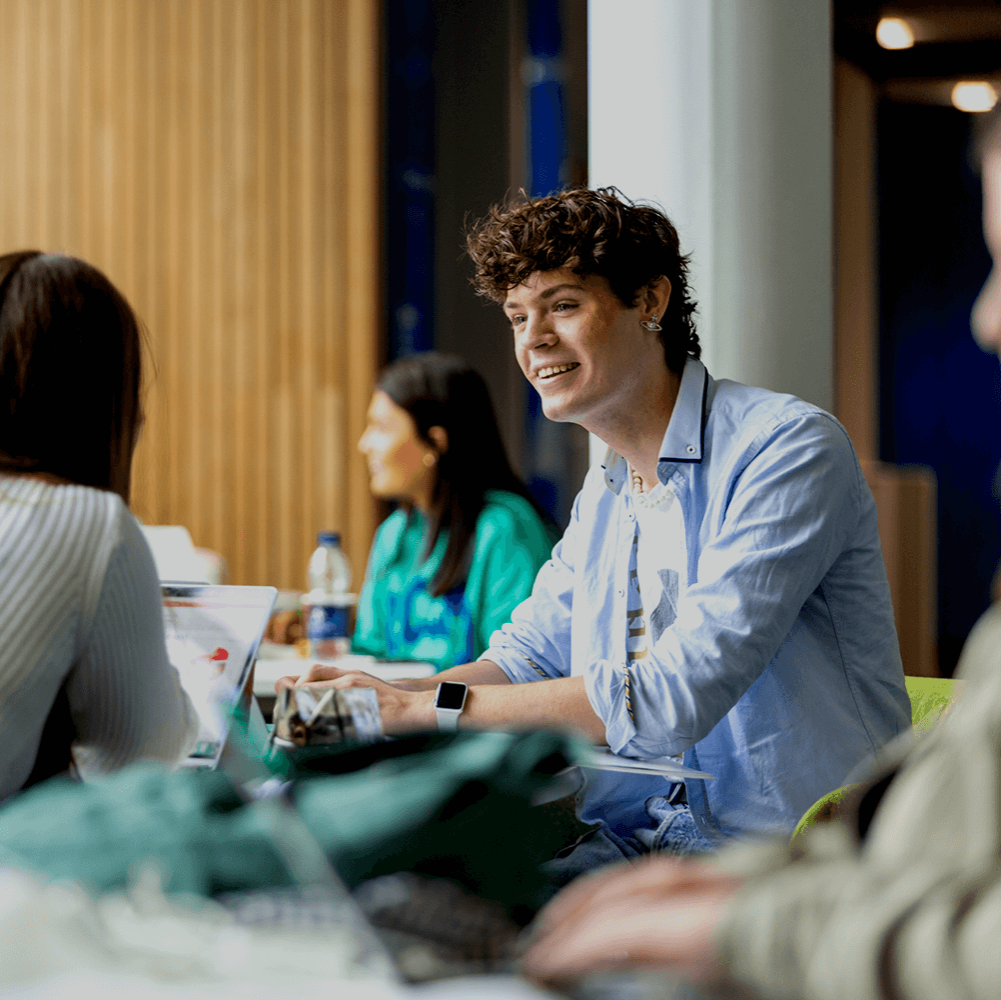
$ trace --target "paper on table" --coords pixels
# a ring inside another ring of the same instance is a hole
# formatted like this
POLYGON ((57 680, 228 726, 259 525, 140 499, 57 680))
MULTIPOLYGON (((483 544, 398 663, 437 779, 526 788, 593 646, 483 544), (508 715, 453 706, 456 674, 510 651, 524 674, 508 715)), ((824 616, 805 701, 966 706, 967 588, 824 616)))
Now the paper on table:
POLYGON ((699 779, 716 780, 714 775, 684 766, 674 757, 665 757, 653 759, 639 759, 619 756, 604 748, 591 748, 577 766, 589 768, 637 773, 658 774, 670 779, 695 778, 699 779))

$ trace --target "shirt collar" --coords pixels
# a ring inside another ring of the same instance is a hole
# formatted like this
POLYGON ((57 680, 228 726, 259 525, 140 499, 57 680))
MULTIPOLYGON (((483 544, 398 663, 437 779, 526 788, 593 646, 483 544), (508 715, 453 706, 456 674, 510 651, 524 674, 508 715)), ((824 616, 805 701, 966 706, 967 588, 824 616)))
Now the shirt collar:
POLYGON ((693 463, 702 461, 706 418, 706 403, 709 384, 709 375, 703 364, 696 359, 688 358, 683 372, 678 394, 664 438, 661 445, 659 466, 665 463, 693 463))
MULTIPOLYGON (((661 482, 667 482, 671 465, 682 463, 697 463, 702 461, 707 413, 707 401, 710 377, 704 365, 696 359, 688 358, 683 372, 675 405, 661 445, 657 473, 661 482)), ((619 493, 627 475, 627 462, 610 447, 602 461, 605 485, 614 492, 619 493)))

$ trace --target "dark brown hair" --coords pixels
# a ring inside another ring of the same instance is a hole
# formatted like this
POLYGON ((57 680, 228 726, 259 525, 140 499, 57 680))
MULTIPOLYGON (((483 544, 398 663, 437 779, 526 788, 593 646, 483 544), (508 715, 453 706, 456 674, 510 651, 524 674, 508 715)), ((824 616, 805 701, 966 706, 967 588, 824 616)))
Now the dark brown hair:
POLYGON ((79 484, 115 491, 128 503, 134 442, 141 422, 141 334, 138 320, 127 302, 100 271, 77 258, 34 251, 23 251, 0 256, 0 472, 45 472, 79 484))
POLYGON ((501 303, 509 290, 535 273, 567 268, 581 276, 603 276, 626 309, 635 307, 640 292, 661 276, 670 280, 671 292, 660 335, 669 369, 680 374, 688 357, 699 358, 701 350, 693 319, 697 304, 691 299, 688 286, 689 257, 681 253, 678 232, 661 210, 627 201, 615 188, 590 189, 578 186, 553 195, 532 199, 523 190, 512 201, 491 207, 486 217, 473 223, 467 231, 466 248, 475 265, 474 286, 479 294, 501 303))
POLYGON ((431 595, 437 597, 463 583, 468 572, 477 520, 486 502, 487 490, 504 490, 528 499, 546 525, 552 524, 512 469, 505 451, 488 390, 483 378, 460 357, 428 351, 392 362, 383 372, 377 386, 413 418, 419 438, 438 455, 423 559, 431 554, 443 530, 449 534, 441 564, 431 583, 431 595), (430 434, 430 427, 440 426, 447 432, 447 449, 440 453, 430 434))

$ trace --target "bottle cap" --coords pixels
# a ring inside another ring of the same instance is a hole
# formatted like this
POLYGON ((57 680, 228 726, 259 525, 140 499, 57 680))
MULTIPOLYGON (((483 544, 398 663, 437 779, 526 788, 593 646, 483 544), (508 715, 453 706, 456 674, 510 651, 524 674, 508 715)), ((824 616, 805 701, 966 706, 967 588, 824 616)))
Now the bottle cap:
POLYGON ((320 531, 317 536, 317 545, 324 545, 331 544, 340 545, 341 536, 339 532, 327 531, 320 531))

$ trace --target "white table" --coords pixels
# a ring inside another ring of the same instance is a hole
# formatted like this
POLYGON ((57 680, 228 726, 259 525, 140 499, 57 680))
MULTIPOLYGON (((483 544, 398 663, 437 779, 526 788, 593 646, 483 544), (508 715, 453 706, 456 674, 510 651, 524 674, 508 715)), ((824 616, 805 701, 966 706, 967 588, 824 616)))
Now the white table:
POLYGON ((274 698, 274 684, 281 676, 302 674, 314 662, 350 669, 361 670, 383 680, 390 681, 399 679, 431 676, 436 671, 433 664, 417 661, 383 661, 371 656, 352 654, 333 660, 300 657, 294 646, 262 642, 256 662, 254 678, 254 695, 260 698, 274 698))

